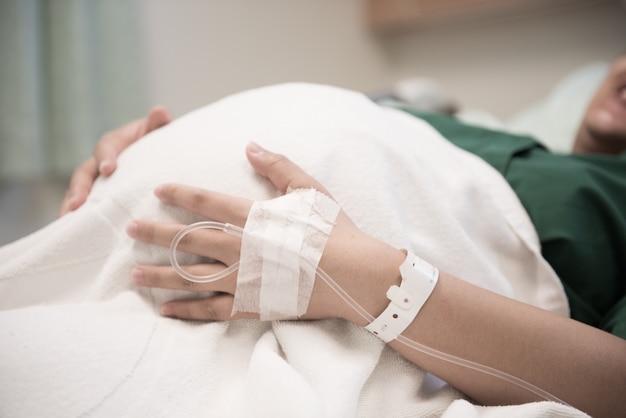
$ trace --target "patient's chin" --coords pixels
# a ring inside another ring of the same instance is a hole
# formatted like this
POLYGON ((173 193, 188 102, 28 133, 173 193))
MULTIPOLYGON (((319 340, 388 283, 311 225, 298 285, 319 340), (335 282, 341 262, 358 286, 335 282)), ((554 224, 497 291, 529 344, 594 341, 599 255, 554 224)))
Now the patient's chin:
POLYGON ((618 154, 626 150, 626 133, 620 131, 610 130, 590 130, 590 142, 591 152, 609 154, 618 154))
POLYGON ((622 120, 618 120, 610 113, 599 110, 589 112, 577 136, 573 152, 582 153, 618 154, 626 150, 626 123, 622 120))

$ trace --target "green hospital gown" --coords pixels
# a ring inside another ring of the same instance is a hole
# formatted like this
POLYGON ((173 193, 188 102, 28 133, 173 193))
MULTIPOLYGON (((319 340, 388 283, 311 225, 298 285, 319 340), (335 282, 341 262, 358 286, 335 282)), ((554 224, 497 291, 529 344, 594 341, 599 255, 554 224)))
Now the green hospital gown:
POLYGON ((425 120, 455 145, 480 157, 500 172, 515 191, 535 226, 541 242, 543 256, 552 266, 562 281, 569 301, 572 318, 602 329, 626 339, 626 153, 616 156, 590 155, 562 155, 551 153, 534 139, 467 125, 447 116, 420 113, 404 110, 425 120))

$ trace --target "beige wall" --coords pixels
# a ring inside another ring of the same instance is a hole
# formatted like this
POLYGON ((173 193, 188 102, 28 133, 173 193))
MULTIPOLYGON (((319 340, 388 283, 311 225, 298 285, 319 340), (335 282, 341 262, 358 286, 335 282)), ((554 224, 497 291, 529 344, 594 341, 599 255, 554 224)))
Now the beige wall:
POLYGON ((608 60, 626 48, 626 10, 621 2, 606 0, 586 1, 579 6, 527 16, 483 20, 471 23, 433 25, 390 36, 375 34, 368 28, 364 14, 364 0, 139 0, 143 11, 153 102, 167 105, 177 115, 243 89, 286 81, 303 81, 332 84, 366 92, 379 91, 402 77, 421 75, 434 77, 459 98, 464 106, 487 109, 503 119, 540 96, 562 76, 578 66, 594 60, 608 60))

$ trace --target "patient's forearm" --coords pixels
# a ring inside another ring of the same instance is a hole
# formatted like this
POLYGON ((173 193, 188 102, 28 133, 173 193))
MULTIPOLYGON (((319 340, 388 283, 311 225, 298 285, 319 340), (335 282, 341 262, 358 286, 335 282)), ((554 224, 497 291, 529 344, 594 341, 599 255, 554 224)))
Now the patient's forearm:
MULTIPOLYGON (((566 402, 594 416, 606 416, 623 413, 626 407, 623 395, 626 391, 626 342, 609 334, 575 321, 501 296, 442 273, 437 287, 413 323, 403 334, 410 339, 447 353, 498 369, 525 380, 545 390, 566 402)), ((479 402, 486 404, 507 404, 540 400, 536 395, 496 378, 433 358, 411 349, 396 340, 389 345, 413 362, 450 383, 479 402)))

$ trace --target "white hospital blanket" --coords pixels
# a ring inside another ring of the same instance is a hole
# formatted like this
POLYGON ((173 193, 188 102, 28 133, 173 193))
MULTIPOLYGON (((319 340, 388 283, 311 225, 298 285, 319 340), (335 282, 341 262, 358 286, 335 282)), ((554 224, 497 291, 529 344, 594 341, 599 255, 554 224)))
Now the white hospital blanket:
POLYGON ((255 174, 245 159, 244 149, 249 140, 290 157, 327 187, 349 215, 365 231, 396 246, 410 248, 430 262, 473 283, 565 315, 567 301, 557 277, 541 257, 534 229, 513 192, 499 175, 479 159, 452 146, 424 122, 394 110, 379 108, 357 93, 324 86, 289 84, 239 94, 198 110, 147 136, 123 154, 114 177, 98 181, 86 205, 30 236, 0 249, 0 417, 128 416, 133 417, 325 417, 476 416, 511 416, 514 410, 525 416, 555 414, 576 416, 577 411, 548 402, 512 407, 479 408, 464 400, 461 394, 414 366, 360 328, 338 320, 263 323, 255 321, 198 324, 159 317, 159 303, 185 293, 134 287, 129 272, 135 263, 167 263, 166 249, 133 242, 123 230, 135 218, 182 222, 198 221, 197 216, 160 204, 151 192, 161 182, 181 182, 261 200, 277 195, 269 183, 255 174))

